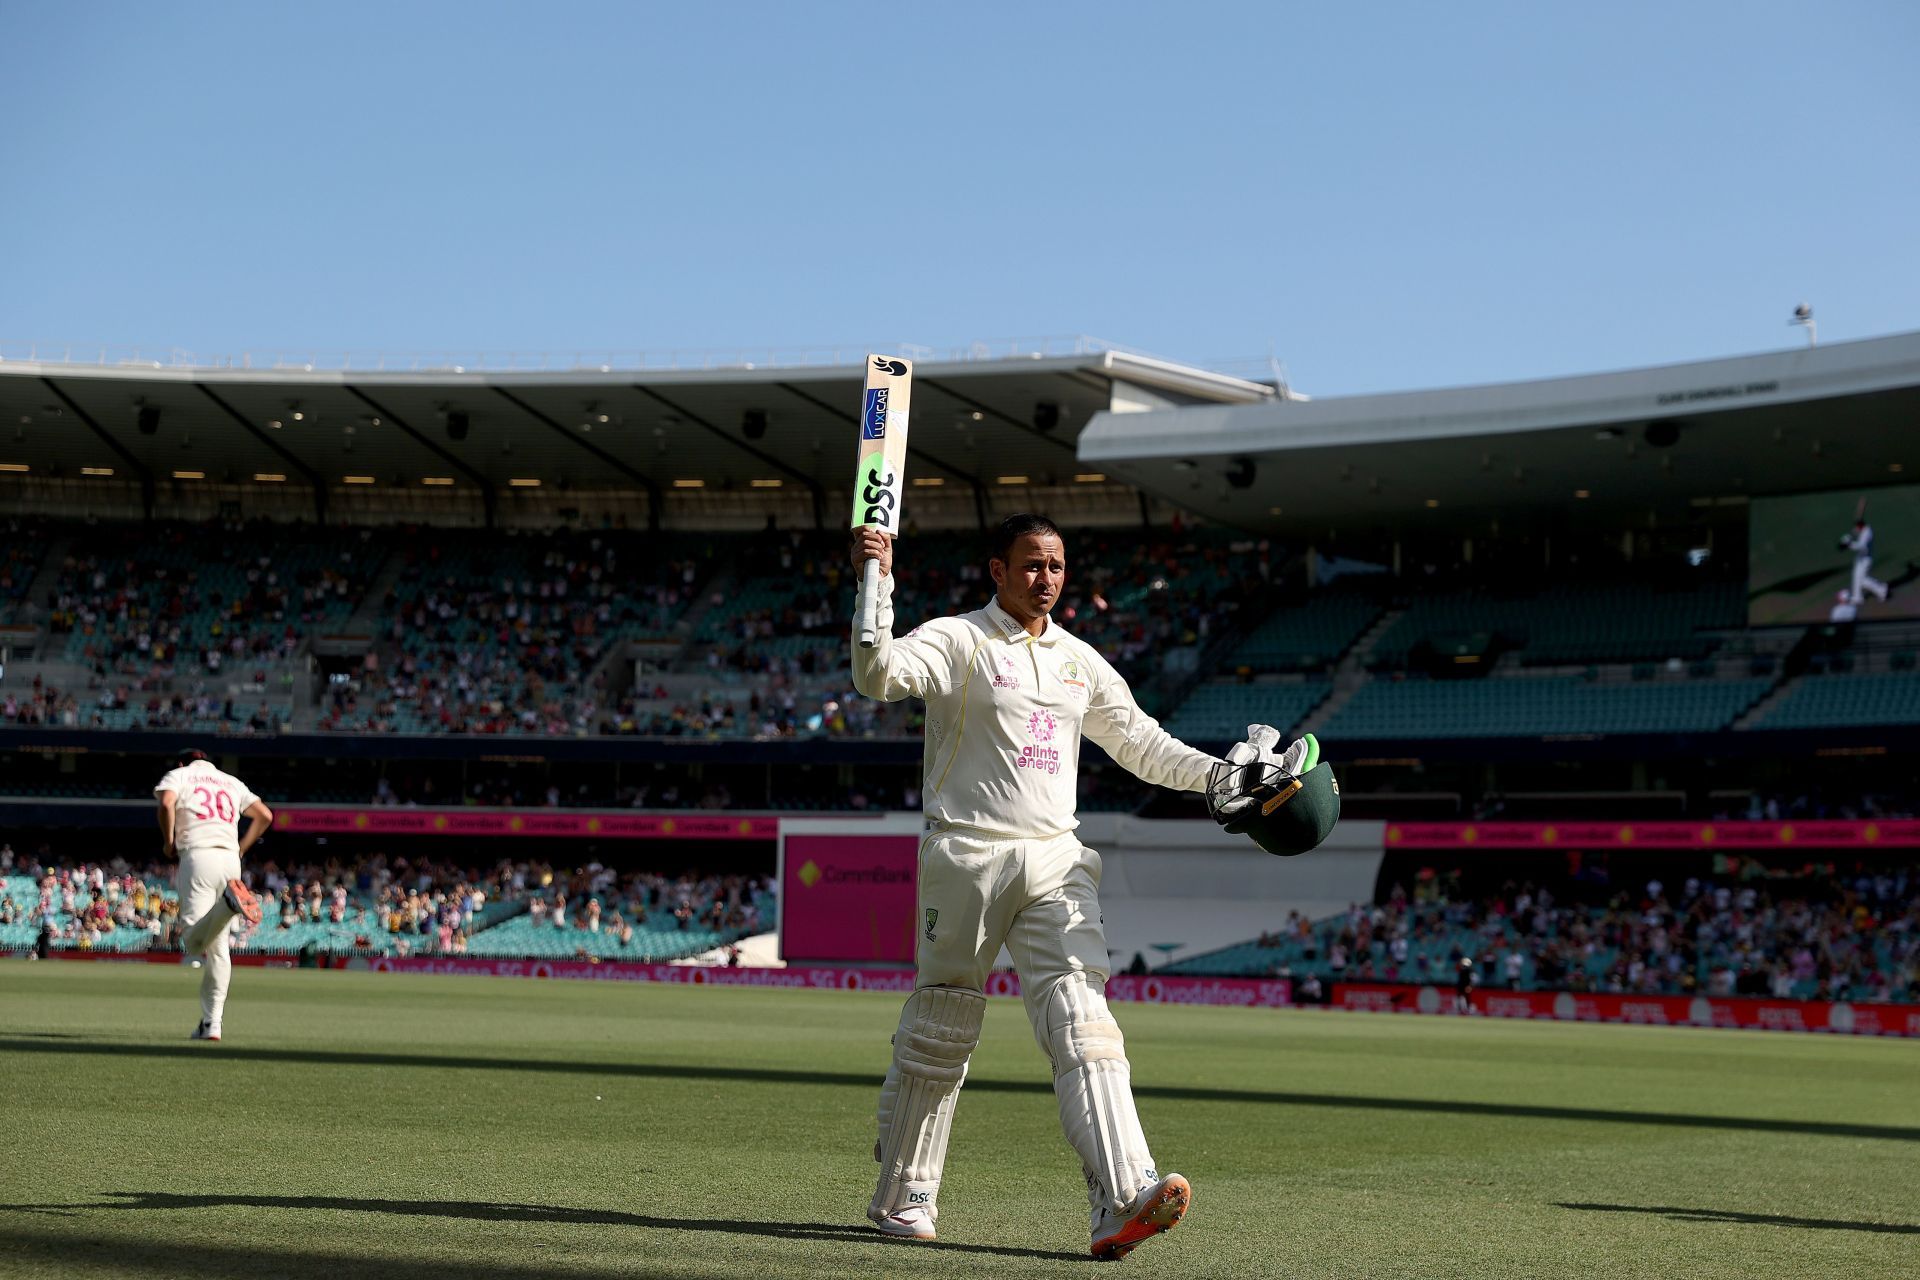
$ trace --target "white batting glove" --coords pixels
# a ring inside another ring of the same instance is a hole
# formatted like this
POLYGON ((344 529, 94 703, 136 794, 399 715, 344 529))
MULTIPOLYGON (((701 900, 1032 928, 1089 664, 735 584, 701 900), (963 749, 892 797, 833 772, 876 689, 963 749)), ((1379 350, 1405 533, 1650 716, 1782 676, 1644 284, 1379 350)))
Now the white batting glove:
MULTIPOLYGON (((1225 757, 1230 772, 1241 770, 1244 766, 1256 764, 1277 766, 1280 772, 1290 777, 1297 775, 1309 749, 1305 739, 1297 739, 1282 752, 1277 753, 1272 749, 1280 742, 1280 732, 1270 725, 1254 724, 1248 726, 1246 739, 1230 748, 1225 757)), ((1224 801, 1219 806, 1220 815, 1231 817, 1252 804, 1253 796, 1249 787, 1246 793, 1224 801)), ((1258 777, 1264 772, 1256 770, 1253 776, 1258 777)))

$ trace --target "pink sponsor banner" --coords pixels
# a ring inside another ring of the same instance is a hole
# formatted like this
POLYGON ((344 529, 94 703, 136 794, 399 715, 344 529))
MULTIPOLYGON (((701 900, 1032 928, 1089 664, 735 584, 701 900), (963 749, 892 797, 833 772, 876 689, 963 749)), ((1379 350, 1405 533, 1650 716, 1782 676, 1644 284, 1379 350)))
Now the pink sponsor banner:
POLYGON ((375 807, 362 809, 295 806, 276 807, 276 830, 315 834, 424 835, 511 837, 730 840, 773 840, 778 834, 778 818, 769 816, 682 814, 665 815, 544 809, 375 807))
MULTIPOLYGON (((908 992, 915 986, 911 969, 810 965, 790 965, 783 968, 725 967, 593 961, 418 956, 355 958, 345 967, 380 972, 417 973, 818 989, 908 992)), ((1150 975, 1140 977, 1121 975, 1108 979, 1107 998, 1121 1002, 1276 1008, 1290 1005, 1291 987, 1287 979, 1218 978, 1150 975)), ((1022 984, 1014 973, 999 970, 988 976, 986 995, 1019 997, 1022 984)))
MULTIPOLYGON (((1920 1037, 1920 1005, 1801 1001, 1727 997, 1554 992, 1522 992, 1482 989, 1471 992, 1470 1007, 1483 1016, 1533 1019, 1920 1037)), ((1332 1007, 1356 1011, 1452 1014, 1456 1007, 1452 989, 1404 984, 1339 983, 1334 988, 1332 1007)))
POLYGON ((916 923, 916 881, 920 835, 914 833, 793 832, 783 835, 780 885, 781 957, 790 961, 825 962, 910 963, 915 959, 916 923))
MULTIPOLYGON (((126 952, 72 950, 54 949, 49 952, 50 959, 96 962, 146 963, 179 966, 183 959, 180 953, 167 951, 148 951, 126 952)), ((263 967, 296 968, 296 957, 255 953, 234 952, 230 958, 232 965, 238 967, 263 967)), ((317 967, 344 967, 344 960, 331 960, 317 967)), ((6 949, 0 949, 0 955, 6 954, 6 949)))
POLYGON ((1611 849, 1772 850, 1801 847, 1824 850, 1920 847, 1920 820, 1834 820, 1789 822, 1556 822, 1388 823, 1384 835, 1386 847, 1419 850, 1611 849))

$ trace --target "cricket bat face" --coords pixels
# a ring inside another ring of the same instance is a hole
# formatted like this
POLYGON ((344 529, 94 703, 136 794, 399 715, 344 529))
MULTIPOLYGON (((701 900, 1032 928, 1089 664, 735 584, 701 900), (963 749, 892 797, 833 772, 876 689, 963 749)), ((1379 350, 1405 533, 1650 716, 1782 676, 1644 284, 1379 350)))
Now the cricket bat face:
POLYGON ((858 456, 852 508, 851 526, 870 526, 896 536, 899 530, 908 428, 912 363, 896 357, 870 355, 867 360, 865 387, 859 425, 858 456))

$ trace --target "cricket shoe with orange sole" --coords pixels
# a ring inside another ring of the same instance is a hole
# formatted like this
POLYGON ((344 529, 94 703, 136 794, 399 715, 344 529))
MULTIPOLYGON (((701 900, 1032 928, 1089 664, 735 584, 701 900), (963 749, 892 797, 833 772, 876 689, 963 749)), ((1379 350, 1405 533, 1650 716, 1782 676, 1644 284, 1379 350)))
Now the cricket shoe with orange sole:
POLYGON ((207 1020, 202 1020, 190 1036, 190 1040, 199 1040, 217 1042, 221 1041, 221 1030, 218 1025, 210 1024, 207 1020))
POLYGON ((1192 1189, 1183 1176, 1173 1173, 1143 1188, 1126 1208, 1117 1211, 1104 1208, 1093 1211, 1091 1253, 1096 1260, 1116 1261, 1125 1257, 1142 1242, 1155 1235, 1168 1231, 1183 1219, 1191 1203, 1192 1189))
POLYGON ((233 879, 228 882, 224 895, 225 901, 235 914, 241 916, 252 926, 258 926, 262 919, 262 910, 256 895, 239 879, 233 879))

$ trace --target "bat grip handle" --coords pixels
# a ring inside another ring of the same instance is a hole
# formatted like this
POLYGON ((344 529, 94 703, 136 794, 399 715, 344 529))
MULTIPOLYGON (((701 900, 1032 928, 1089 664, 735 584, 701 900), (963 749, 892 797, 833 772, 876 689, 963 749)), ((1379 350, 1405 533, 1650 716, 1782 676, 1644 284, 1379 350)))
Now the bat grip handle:
POLYGON ((858 643, 862 649, 871 649, 877 644, 877 602, 881 567, 878 559, 871 559, 864 562, 861 583, 857 595, 856 605, 858 625, 858 643))

